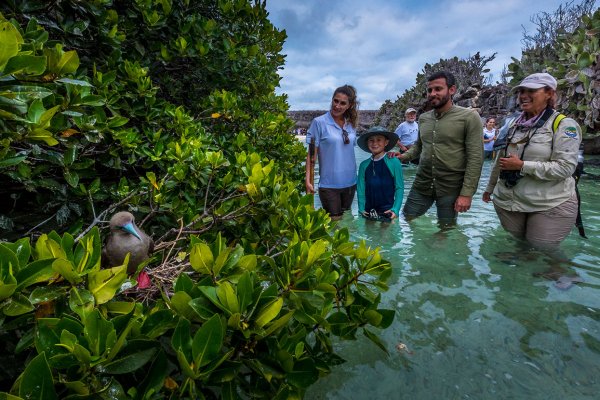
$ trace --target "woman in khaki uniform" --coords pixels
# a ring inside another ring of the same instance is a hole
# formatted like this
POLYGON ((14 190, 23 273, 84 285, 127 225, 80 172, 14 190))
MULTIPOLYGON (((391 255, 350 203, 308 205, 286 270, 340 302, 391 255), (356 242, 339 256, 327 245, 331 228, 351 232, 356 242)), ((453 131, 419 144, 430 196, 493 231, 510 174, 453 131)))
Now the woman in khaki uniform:
POLYGON ((536 73, 526 77, 517 87, 518 99, 522 112, 509 129, 506 147, 498 151, 488 185, 483 195, 483 201, 487 202, 492 201, 504 229, 517 237, 523 238, 538 248, 555 248, 566 238, 576 221, 578 206, 573 175, 578 161, 578 152, 582 137, 581 128, 572 118, 561 119, 556 130, 552 127, 559 113, 554 110, 557 83, 554 77, 546 73, 536 73))

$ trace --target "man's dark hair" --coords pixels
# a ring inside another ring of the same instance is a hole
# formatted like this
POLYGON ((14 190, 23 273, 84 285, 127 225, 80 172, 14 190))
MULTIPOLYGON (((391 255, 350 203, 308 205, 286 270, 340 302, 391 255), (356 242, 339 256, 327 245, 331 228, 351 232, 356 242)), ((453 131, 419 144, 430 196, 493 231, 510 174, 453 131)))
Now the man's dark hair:
POLYGON ((447 71, 439 71, 432 74, 427 78, 427 82, 429 82, 437 79, 444 78, 447 84, 448 89, 449 88, 456 85, 456 80, 453 74, 447 71))

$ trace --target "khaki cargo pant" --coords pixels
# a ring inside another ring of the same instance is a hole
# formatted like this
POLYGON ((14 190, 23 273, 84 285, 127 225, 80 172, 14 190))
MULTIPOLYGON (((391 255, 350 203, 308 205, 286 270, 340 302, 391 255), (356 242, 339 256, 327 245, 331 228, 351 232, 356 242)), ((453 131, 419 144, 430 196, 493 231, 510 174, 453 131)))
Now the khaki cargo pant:
POLYGON ((544 211, 530 213, 510 211, 494 206, 497 214, 504 229, 516 237, 525 239, 536 247, 544 249, 550 249, 555 248, 567 237, 574 225, 577 217, 578 205, 576 193, 570 199, 555 207, 544 211))

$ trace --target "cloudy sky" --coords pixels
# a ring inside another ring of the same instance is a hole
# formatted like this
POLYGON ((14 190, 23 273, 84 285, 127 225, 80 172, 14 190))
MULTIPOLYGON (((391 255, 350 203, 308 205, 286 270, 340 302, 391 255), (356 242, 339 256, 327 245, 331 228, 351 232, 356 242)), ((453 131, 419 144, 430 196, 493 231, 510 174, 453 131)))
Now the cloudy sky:
POLYGON ((271 22, 278 28, 286 30, 288 36, 282 52, 287 55, 278 92, 287 94, 291 110, 328 109, 333 89, 349 82, 357 88, 361 110, 378 109, 386 99, 394 100, 415 83, 416 74, 421 71, 425 63, 435 63, 441 58, 459 57, 466 58, 478 51, 485 57, 497 52, 496 59, 489 64, 493 81, 499 80, 503 66, 509 64, 511 56, 520 59, 522 46, 523 26, 531 32, 536 31, 529 18, 542 11, 553 12, 566 1, 556 0, 296 0, 266 0, 271 22))

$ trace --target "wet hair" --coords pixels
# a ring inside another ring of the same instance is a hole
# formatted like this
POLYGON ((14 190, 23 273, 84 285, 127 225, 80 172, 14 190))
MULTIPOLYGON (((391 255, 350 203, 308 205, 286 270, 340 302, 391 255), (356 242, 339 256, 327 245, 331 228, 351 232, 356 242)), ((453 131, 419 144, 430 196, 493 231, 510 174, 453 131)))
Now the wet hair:
POLYGON ((357 99, 356 90, 352 85, 345 85, 337 88, 334 92, 332 98, 339 93, 346 95, 348 97, 349 105, 348 109, 343 114, 344 117, 355 129, 358 125, 358 107, 359 103, 357 99))
POLYGON ((428 82, 438 79, 443 78, 445 79, 448 88, 449 88, 456 85, 456 80, 453 74, 447 71, 438 71, 428 76, 427 81, 428 82))

